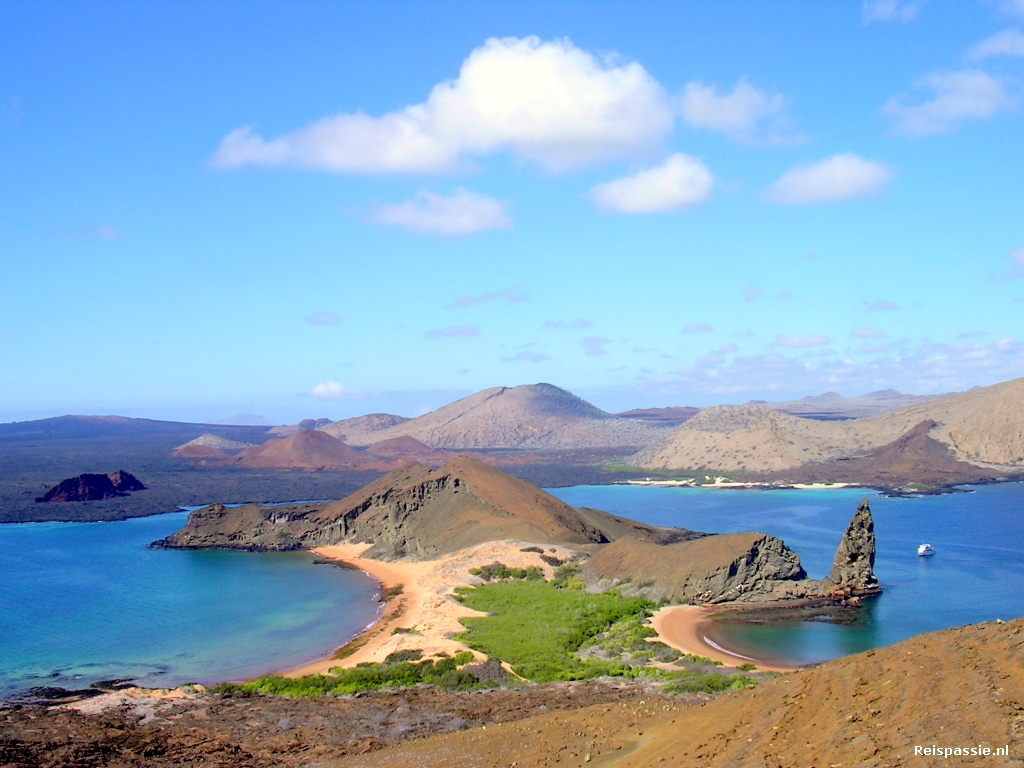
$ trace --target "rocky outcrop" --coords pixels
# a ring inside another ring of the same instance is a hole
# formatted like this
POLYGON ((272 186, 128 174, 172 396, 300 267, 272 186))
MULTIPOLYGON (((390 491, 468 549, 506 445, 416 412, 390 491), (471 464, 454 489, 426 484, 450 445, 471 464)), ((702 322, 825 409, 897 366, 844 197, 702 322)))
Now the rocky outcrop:
POLYGON ((711 535, 696 540, 666 544, 639 541, 625 537, 598 550, 581 569, 581 574, 591 587, 598 590, 620 585, 626 592, 640 594, 655 600, 699 604, 785 603, 799 600, 856 605, 861 598, 880 594, 881 590, 873 571, 875 552, 874 526, 867 500, 859 506, 840 542, 829 578, 822 580, 809 579, 797 555, 778 538, 755 532, 711 535))
POLYGON ((776 537, 751 532, 747 533, 709 535, 698 539, 664 545, 626 537, 602 548, 587 561, 580 571, 584 580, 599 590, 622 585, 628 593, 632 591, 652 599, 679 603, 714 604, 729 602, 767 602, 809 596, 816 593, 818 582, 808 580, 798 555, 776 537))
POLYGON ((72 478, 65 479, 34 500, 39 503, 52 503, 82 501, 93 501, 119 497, 134 491, 145 490, 145 486, 131 474, 122 469, 108 475, 88 473, 72 478))
POLYGON ((530 484, 463 455, 435 470, 418 464, 393 471, 339 502, 281 507, 244 506, 230 509, 217 504, 192 513, 185 527, 157 545, 174 548, 222 548, 266 551, 317 547, 346 541, 373 544, 366 556, 382 559, 408 558, 429 559, 488 541, 515 539, 531 542, 585 546, 606 543, 625 534, 663 543, 704 536, 695 532, 648 526, 594 510, 580 510, 570 506, 530 484))
POLYGON ((882 593, 873 570, 876 552, 874 525, 869 506, 868 500, 864 499, 860 504, 839 544, 830 574, 821 584, 821 593, 827 596, 840 598, 870 596, 882 593))

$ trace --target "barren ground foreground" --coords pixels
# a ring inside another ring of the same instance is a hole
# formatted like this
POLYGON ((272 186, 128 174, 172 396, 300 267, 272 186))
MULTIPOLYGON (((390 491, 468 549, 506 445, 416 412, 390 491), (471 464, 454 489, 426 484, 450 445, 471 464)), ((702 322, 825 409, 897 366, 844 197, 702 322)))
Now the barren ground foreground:
POLYGON ((509 766, 703 766, 741 768, 962 765, 1021 766, 1024 760, 1024 619, 1005 623, 989 623, 935 633, 779 677, 744 692, 708 697, 666 697, 645 682, 593 681, 471 693, 447 693, 426 688, 363 695, 296 700, 264 696, 229 698, 207 695, 166 699, 109 694, 106 702, 94 698, 80 705, 93 715, 34 707, 0 710, 0 766, 56 768, 60 766, 276 766, 446 768, 509 766), (914 746, 1009 746, 1009 757, 984 756, 943 759, 914 755, 914 746))
POLYGON ((1024 766, 1024 619, 1006 623, 989 623, 916 637, 891 647, 844 658, 815 668, 783 675, 748 691, 721 696, 707 703, 679 710, 654 700, 595 706, 406 743, 367 756, 329 763, 336 766, 392 766, 457 768, 503 766, 700 766, 790 768, 798 766, 880 766, 955 765, 1024 766), (914 746, 1009 746, 1009 757, 957 757, 946 760, 914 755, 914 746))

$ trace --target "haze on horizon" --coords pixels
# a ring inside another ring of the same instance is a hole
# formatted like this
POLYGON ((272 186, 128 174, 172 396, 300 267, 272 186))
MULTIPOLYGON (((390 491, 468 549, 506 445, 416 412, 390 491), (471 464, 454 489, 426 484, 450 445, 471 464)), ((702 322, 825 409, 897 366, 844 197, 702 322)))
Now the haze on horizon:
POLYGON ((888 387, 919 394, 962 390, 1024 375, 1024 216, 1024 123, 1024 3, 1013 1, 867 0, 863 3, 705 4, 466 3, 364 7, 353 4, 8 3, 0 11, 0 240, 7 290, 0 306, 0 422, 73 413, 108 413, 201 421, 252 412, 277 423, 384 410, 414 416, 486 387, 550 381, 607 409, 791 399, 832 390, 851 396, 888 387))

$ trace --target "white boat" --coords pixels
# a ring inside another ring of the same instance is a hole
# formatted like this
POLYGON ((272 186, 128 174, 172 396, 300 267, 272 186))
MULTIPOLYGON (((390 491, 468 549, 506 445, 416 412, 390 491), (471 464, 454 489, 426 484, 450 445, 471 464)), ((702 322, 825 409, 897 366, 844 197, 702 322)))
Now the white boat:
POLYGON ((922 557, 927 556, 931 556, 935 554, 935 549, 931 544, 923 543, 919 545, 917 550, 917 554, 922 557))

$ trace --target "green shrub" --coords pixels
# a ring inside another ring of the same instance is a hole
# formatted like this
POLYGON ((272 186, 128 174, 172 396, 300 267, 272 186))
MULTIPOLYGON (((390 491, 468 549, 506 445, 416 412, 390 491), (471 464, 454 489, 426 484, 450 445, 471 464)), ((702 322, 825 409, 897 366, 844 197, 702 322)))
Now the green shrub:
POLYGON ((471 575, 478 576, 486 582, 510 579, 543 580, 544 576, 541 568, 537 566, 531 566, 527 568, 511 568, 500 562, 496 562, 489 565, 468 569, 471 575))
POLYGON ((703 672, 695 670, 665 673, 666 682, 662 687, 662 691, 669 694, 688 693, 716 693, 739 690, 756 685, 757 681, 745 674, 724 674, 716 672, 703 672))
POLYGON ((653 604, 641 598, 627 598, 612 592, 596 595, 589 594, 581 590, 559 589, 554 584, 541 581, 503 581, 457 590, 461 601, 470 608, 488 613, 487 617, 462 619, 466 631, 456 637, 471 648, 511 665, 519 675, 537 682, 584 679, 604 675, 635 676, 639 673, 620 661, 583 660, 578 655, 578 651, 623 618, 631 616, 645 617, 653 604))
POLYGON ((473 655, 468 652, 461 652, 454 657, 446 657, 435 660, 418 661, 422 652, 414 650, 392 653, 383 664, 362 664, 350 669, 334 668, 326 675, 311 675, 295 679, 276 676, 267 676, 239 687, 225 688, 224 693, 262 693, 287 696, 295 698, 328 695, 342 695, 366 691, 407 687, 424 684, 437 686, 449 690, 469 690, 493 687, 494 681, 480 681, 473 674, 456 669, 460 664, 472 661, 473 655))
POLYGON ((561 564, 556 570, 551 583, 555 588, 564 589, 582 590, 585 586, 582 580, 578 575, 578 566, 576 562, 571 561, 561 564))

